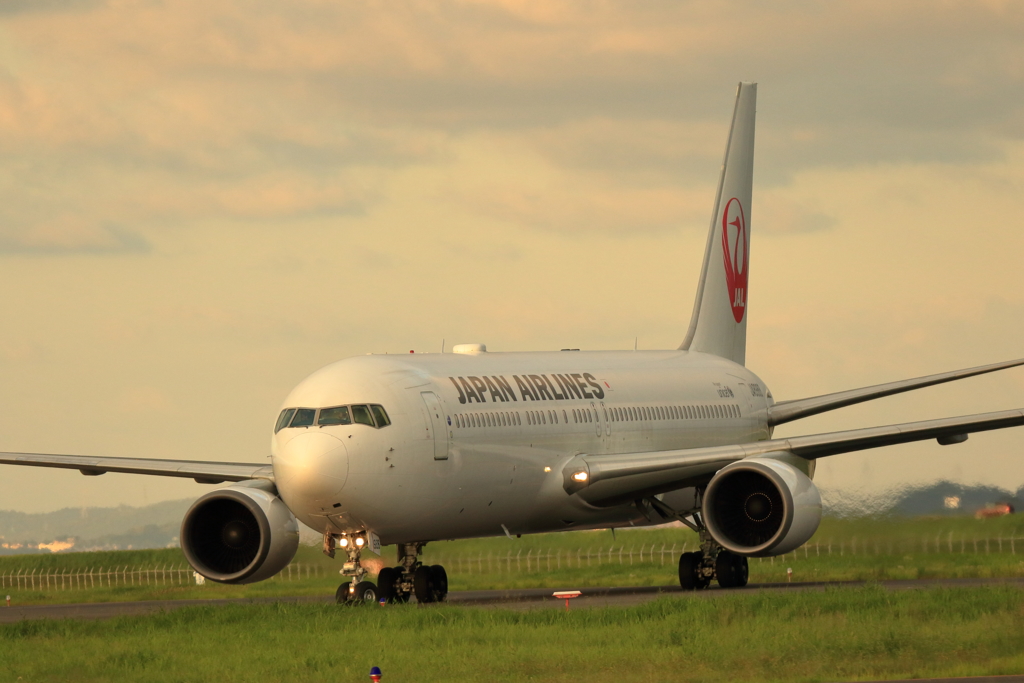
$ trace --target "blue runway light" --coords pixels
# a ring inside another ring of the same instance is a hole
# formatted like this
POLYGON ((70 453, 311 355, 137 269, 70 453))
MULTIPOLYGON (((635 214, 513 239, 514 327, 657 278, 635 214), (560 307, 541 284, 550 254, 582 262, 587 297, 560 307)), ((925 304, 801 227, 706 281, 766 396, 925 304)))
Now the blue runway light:
POLYGON ((375 683, 379 682, 382 677, 382 673, 380 668, 376 666, 373 666, 370 671, 370 676, 371 680, 375 683))

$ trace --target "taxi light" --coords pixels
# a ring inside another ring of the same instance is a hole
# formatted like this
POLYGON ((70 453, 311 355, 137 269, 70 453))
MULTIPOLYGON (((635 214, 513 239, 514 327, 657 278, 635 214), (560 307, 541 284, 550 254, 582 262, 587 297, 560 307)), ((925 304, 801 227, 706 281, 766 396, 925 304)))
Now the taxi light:
POLYGON ((572 475, 572 479, 578 482, 586 482, 588 478, 588 474, 584 471, 580 471, 572 475))
POLYGON ((349 546, 350 542, 348 538, 344 537, 340 539, 339 543, 340 547, 345 548, 349 546))
POLYGON ((365 539, 361 537, 357 537, 355 540, 355 543, 357 547, 363 547, 365 544, 365 539))
POLYGON ((544 468, 544 472, 547 473, 551 472, 551 467, 547 466, 544 468))

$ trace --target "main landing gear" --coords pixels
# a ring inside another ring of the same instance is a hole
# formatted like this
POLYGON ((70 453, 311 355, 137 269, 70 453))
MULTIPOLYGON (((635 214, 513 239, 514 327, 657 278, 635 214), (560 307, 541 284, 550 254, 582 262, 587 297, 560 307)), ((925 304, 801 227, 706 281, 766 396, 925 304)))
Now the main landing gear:
POLYGON ((748 581, 748 565, 747 558, 724 549, 712 538, 702 519, 700 509, 700 498, 703 492, 698 490, 693 509, 682 512, 674 510, 655 498, 650 498, 645 501, 638 501, 637 506, 650 519, 648 508, 644 503, 666 520, 675 518, 698 533, 700 540, 700 550, 684 553, 680 556, 678 570, 680 584, 683 590, 697 590, 707 588, 713 580, 717 580, 721 588, 737 588, 746 586, 748 581))
POLYGON ((683 553, 679 561, 679 579, 682 590, 695 590, 707 588, 713 580, 717 580, 721 588, 739 588, 747 585, 749 572, 747 558, 723 549, 710 535, 698 512, 691 515, 694 522, 693 526, 698 533, 701 542, 699 551, 683 553))
MULTIPOLYGON (((447 573, 441 565, 426 566, 418 560, 425 542, 398 544, 398 566, 381 568, 375 584, 364 579, 368 572, 361 564, 361 552, 366 543, 365 535, 357 534, 352 536, 342 536, 336 544, 346 552, 347 560, 340 571, 342 575, 351 577, 350 582, 341 584, 336 593, 337 604, 352 604, 364 602, 406 603, 413 594, 420 603, 443 602, 448 594, 447 573)), ((324 552, 333 558, 335 538, 327 533, 324 543, 324 552)))
POLYGON ((448 591, 448 581, 445 569, 439 565, 425 565, 418 560, 425 542, 398 544, 397 549, 399 565, 393 568, 383 568, 378 575, 378 586, 381 598, 388 602, 408 602, 410 595, 414 595, 419 603, 443 602, 446 598, 448 591))

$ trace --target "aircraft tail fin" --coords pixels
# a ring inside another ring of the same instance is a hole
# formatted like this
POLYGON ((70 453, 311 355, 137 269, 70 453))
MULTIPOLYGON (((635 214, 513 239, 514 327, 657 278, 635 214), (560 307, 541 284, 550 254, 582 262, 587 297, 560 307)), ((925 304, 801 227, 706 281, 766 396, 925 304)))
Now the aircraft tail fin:
POLYGON ((687 335, 679 348, 712 354, 729 359, 742 365, 745 361, 749 267, 750 225, 756 97, 756 84, 741 82, 738 88, 735 107, 720 180, 718 187, 695 303, 687 335))

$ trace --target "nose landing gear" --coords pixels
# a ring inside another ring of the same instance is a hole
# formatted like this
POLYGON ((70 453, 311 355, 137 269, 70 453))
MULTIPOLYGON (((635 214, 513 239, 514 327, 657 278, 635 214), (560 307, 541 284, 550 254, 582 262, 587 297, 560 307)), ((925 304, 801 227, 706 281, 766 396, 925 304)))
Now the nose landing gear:
POLYGON ((342 536, 336 539, 332 533, 326 532, 324 540, 324 552, 333 558, 336 544, 346 553, 346 560, 340 571, 341 575, 351 577, 350 582, 341 584, 337 589, 335 597, 338 604, 351 604, 359 602, 377 603, 379 596, 378 587, 372 582, 363 580, 368 572, 361 564, 361 553, 367 542, 365 533, 342 536))

